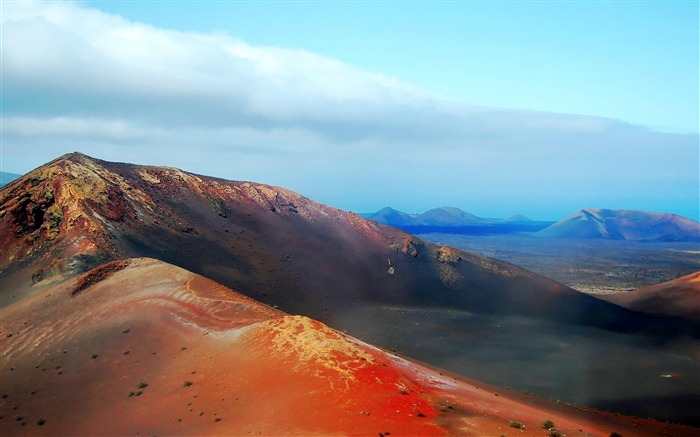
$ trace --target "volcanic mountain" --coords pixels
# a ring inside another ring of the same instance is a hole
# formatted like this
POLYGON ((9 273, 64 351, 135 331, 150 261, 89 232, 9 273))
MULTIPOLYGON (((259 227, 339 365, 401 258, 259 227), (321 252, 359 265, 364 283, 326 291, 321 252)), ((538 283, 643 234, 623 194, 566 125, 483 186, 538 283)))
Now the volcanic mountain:
POLYGON ((289 315, 254 301, 201 276, 156 260, 143 258, 114 261, 64 280, 42 281, 27 289, 23 299, 4 308, 0 328, 1 371, 0 435, 364 435, 496 435, 527 428, 533 435, 553 435, 541 427, 542 422, 569 436, 608 436, 612 430, 626 436, 697 435, 700 430, 607 414, 580 407, 566 406, 450 376, 381 350, 306 317, 289 315))
POLYGON ((604 295, 600 296, 605 300, 637 311, 653 314, 659 314, 685 317, 700 320, 700 272, 696 272, 670 281, 636 290, 604 295))
POLYGON ((620 240, 649 241, 700 241, 700 223, 677 215, 667 213, 623 210, 597 209, 583 209, 536 233, 537 236, 551 238, 598 238, 620 240))
POLYGON ((572 402, 613 408, 619 411, 691 423, 700 403, 700 380, 695 362, 684 358, 696 349, 700 328, 694 321, 642 314, 596 299, 514 266, 447 247, 432 245, 403 232, 321 204, 282 188, 247 182, 235 182, 192 174, 177 169, 105 162, 74 152, 49 163, 4 186, 0 192, 0 260, 3 285, 0 295, 1 308, 19 307, 34 289, 112 261, 141 257, 154 258, 200 274, 252 298, 290 313, 306 316, 380 346, 395 349, 417 359, 481 379, 572 402), (670 368, 685 376, 682 382, 648 378, 670 368), (600 354, 636 356, 630 361, 599 360, 600 354), (580 377, 595 374, 595 384, 580 377), (629 399, 645 399, 627 408, 629 399))
POLYGON ((419 219, 417 215, 403 212, 390 207, 386 207, 374 213, 365 215, 366 217, 378 223, 384 224, 392 226, 413 225, 418 224, 419 219))

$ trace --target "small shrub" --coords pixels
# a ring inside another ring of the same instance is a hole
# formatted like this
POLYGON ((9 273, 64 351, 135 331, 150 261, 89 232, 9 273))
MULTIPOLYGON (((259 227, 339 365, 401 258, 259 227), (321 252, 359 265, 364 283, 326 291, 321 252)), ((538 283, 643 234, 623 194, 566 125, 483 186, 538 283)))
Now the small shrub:
POLYGON ((560 431, 556 430, 552 430, 548 432, 548 437, 562 437, 562 435, 560 431))
POLYGON ((148 384, 144 382, 140 382, 137 387, 140 389, 146 388, 148 385, 148 384))
POLYGON ((610 437, 623 437, 622 435, 618 433, 613 431, 612 433, 611 431, 610 437))
POLYGON ((550 420, 545 420, 540 427, 547 430, 555 427, 555 424, 550 420))
POLYGON ((186 381, 183 383, 183 387, 185 388, 189 387, 194 384, 190 381, 186 381))
POLYGON ((508 424, 511 427, 519 429, 526 429, 526 428, 521 422, 514 420, 510 420, 508 424))

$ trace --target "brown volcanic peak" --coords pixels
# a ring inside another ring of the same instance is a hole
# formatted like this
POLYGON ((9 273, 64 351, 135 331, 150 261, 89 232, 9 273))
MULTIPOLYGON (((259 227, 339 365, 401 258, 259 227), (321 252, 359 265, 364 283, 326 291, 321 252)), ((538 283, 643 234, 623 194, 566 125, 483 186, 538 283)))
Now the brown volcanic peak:
POLYGON ((517 420, 535 435, 548 435, 539 425, 550 419, 562 434, 573 436, 608 436, 612 430, 627 435, 698 435, 698 430, 571 407, 505 391, 495 394, 492 387, 469 380, 458 380, 386 352, 305 317, 291 316, 254 301, 201 276, 155 260, 141 258, 107 263, 81 276, 52 284, 36 284, 29 295, 5 308, 0 325, 0 374, 2 382, 0 405, 0 435, 34 434, 41 435, 498 435, 510 431, 509 420, 517 420))
POLYGON ((700 320, 700 272, 696 272, 667 282, 631 291, 600 296, 605 300, 633 310, 653 314, 677 316, 700 320))
MULTIPOLYGON (((0 269, 10 272, 32 265, 35 270, 34 280, 65 271, 78 272, 107 260, 153 252, 153 247, 161 246, 166 258, 170 253, 177 259, 190 257, 191 253, 181 254, 180 244, 203 239, 218 239, 217 233, 228 233, 229 229, 216 229, 201 238, 196 237, 199 233, 195 227, 206 227, 211 218, 226 219, 231 207, 269 211, 281 217, 297 215, 310 222, 314 220, 312 214, 340 218, 355 231, 370 236, 377 233, 370 224, 353 215, 320 205, 282 188, 243 182, 232 182, 202 177, 171 168, 134 166, 106 162, 73 152, 29 173, 0 192, 0 233, 3 249, 0 253, 0 269), (146 247, 133 249, 137 234, 144 234, 146 247), (163 239, 153 245, 151 230, 163 239)), ((195 252, 194 248, 186 247, 187 252, 195 252)), ((241 235, 245 229, 236 229, 241 235)), ((220 247, 217 256, 223 256, 220 247)))

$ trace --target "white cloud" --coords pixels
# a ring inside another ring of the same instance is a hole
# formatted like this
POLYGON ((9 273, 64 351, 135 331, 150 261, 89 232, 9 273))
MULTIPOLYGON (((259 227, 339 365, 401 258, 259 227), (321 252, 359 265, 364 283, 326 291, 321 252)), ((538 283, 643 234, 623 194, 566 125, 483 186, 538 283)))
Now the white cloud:
MULTIPOLYGON (((394 78, 361 69, 305 51, 249 45, 228 35, 181 32, 133 22, 70 2, 14 2, 3 4, 3 157, 5 169, 21 172, 74 149, 106 159, 178 166, 201 173, 289 185, 311 196, 346 207, 342 198, 332 202, 333 193, 354 191, 354 197, 375 196, 368 204, 375 206, 379 186, 389 198, 402 196, 400 190, 424 193, 424 202, 433 201, 432 192, 447 189, 439 182, 448 180, 456 202, 479 188, 487 193, 495 187, 526 186, 529 190, 545 192, 557 183, 557 190, 582 191, 581 184, 619 190, 618 198, 638 195, 628 182, 634 180, 641 196, 648 189, 687 192, 687 199, 697 198, 698 135, 662 134, 606 118, 471 106, 428 93, 394 78), (370 188, 357 180, 373 181, 375 194, 360 192, 370 188)), ((502 187, 495 197, 509 191, 502 187)))

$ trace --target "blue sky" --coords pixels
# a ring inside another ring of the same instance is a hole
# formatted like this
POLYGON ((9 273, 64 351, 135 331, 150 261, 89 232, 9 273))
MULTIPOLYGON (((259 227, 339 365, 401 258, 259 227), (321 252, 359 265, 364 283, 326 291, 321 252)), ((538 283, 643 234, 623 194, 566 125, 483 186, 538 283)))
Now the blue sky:
POLYGON ((519 214, 552 220, 584 207, 661 210, 699 219, 698 84, 698 2, 158 2, 3 3, 3 170, 21 173, 74 149, 102 159, 175 166, 198 173, 282 185, 335 207, 368 212, 389 205, 412 213, 449 204, 486 217, 519 214))

